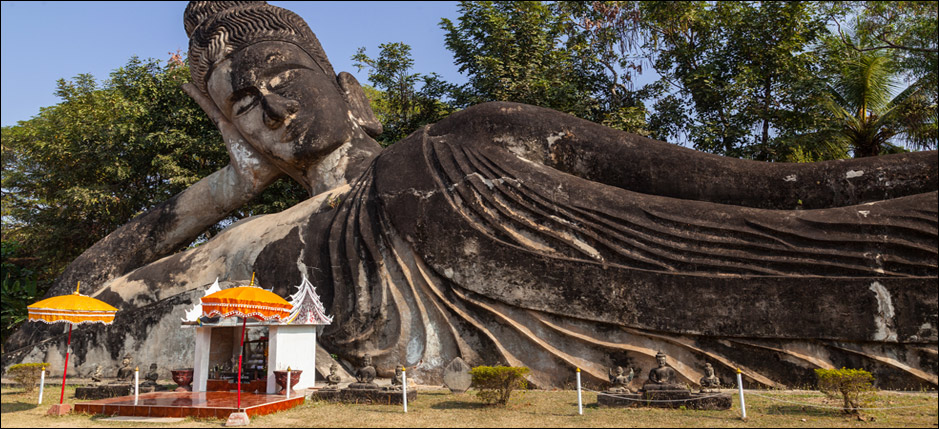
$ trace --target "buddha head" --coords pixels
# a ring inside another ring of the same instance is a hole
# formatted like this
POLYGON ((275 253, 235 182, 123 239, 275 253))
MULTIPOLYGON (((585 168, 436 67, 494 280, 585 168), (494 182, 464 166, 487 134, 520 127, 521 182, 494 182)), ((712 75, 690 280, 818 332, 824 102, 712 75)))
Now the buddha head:
POLYGON ((656 355, 655 357, 659 367, 665 367, 667 358, 665 353, 659 351, 656 355))
POLYGON ((200 2, 189 3, 184 15, 184 23, 190 39, 189 58, 192 81, 200 91, 212 101, 252 147, 282 170, 310 188, 314 187, 307 173, 328 156, 357 137, 380 134, 382 128, 371 111, 360 86, 351 75, 344 73, 337 78, 317 38, 302 19, 293 12, 261 2, 200 2))

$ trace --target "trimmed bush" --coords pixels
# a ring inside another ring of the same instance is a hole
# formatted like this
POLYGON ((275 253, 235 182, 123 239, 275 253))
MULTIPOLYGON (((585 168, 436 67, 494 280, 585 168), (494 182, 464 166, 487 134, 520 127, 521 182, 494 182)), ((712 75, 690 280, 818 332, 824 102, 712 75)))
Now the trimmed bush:
POLYGON ((7 370, 7 376, 13 380, 24 388, 25 393, 31 393, 37 386, 41 378, 41 373, 42 369, 48 367, 49 363, 25 363, 13 365, 7 370))
POLYGON ((844 413, 859 415, 862 404, 867 401, 869 395, 876 390, 873 385, 874 379, 872 374, 862 369, 843 369, 814 369, 818 379, 818 389, 832 399, 842 398, 843 402, 843 409, 844 413))
POLYGON ((471 369, 470 373, 472 377, 472 386, 478 389, 477 397, 487 404, 504 406, 507 405, 513 390, 526 388, 528 384, 524 377, 531 371, 527 367, 485 366, 478 366, 471 369))

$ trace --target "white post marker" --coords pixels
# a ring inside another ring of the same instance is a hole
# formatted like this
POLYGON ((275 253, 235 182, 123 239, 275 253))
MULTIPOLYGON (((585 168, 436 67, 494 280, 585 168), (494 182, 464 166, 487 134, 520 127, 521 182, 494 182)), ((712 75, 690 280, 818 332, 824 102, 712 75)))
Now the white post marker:
POLYGON ((288 399, 290 398, 291 378, 291 368, 292 367, 288 366, 287 371, 286 392, 286 398, 288 399))
POLYGON ((42 405, 44 387, 45 375, 45 368, 43 365, 41 372, 41 377, 39 391, 38 404, 42 405))
POLYGON ((737 367, 737 380, 741 411, 741 419, 745 421, 747 420, 745 404, 743 387, 742 386, 742 379, 741 370, 737 367))
POLYGON ((406 368, 402 368, 402 383, 403 401, 403 405, 404 413, 407 413, 407 383, 406 368))
POLYGON ((134 380, 134 403, 135 407, 138 403, 139 389, 139 367, 135 367, 134 380))
POLYGON ((577 389, 578 407, 578 411, 579 415, 583 415, 582 401, 581 378, 581 371, 579 367, 576 369, 577 389))

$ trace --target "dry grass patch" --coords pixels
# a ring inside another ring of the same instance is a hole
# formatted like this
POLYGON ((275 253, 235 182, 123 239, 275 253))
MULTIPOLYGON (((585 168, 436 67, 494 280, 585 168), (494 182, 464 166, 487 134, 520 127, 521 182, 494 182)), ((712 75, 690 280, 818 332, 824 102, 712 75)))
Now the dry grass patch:
MULTIPOLYGON (((461 394, 450 394, 446 389, 420 390, 418 401, 409 403, 409 412, 405 414, 400 406, 338 404, 308 401, 302 406, 284 412, 253 418, 250 427, 817 427, 935 427, 937 423, 937 397, 935 393, 913 393, 879 392, 871 407, 917 407, 866 412, 874 421, 864 422, 842 414, 836 401, 827 400, 821 393, 810 391, 760 391, 746 392, 748 423, 740 420, 739 400, 734 393, 733 409, 724 411, 667 410, 646 408, 634 409, 596 408, 596 393, 584 392, 584 415, 577 415, 577 397, 574 391, 517 391, 506 408, 485 406, 476 397, 474 391, 461 394), (834 408, 814 408, 800 404, 811 404, 834 408)), ((43 405, 36 406, 37 392, 26 394, 19 389, 5 388, 2 393, 2 428, 28 427, 222 427, 225 421, 188 419, 177 423, 159 424, 102 421, 106 416, 72 415, 61 417, 44 416, 49 407, 58 401, 59 390, 47 388, 43 405)), ((74 403, 74 386, 66 389, 67 402, 74 403)))

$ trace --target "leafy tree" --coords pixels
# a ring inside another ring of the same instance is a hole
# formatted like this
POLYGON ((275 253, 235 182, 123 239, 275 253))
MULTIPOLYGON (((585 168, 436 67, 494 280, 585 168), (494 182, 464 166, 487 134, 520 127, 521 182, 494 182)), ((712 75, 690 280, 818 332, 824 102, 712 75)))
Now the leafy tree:
POLYGON ((2 268, 0 268, 0 305, 0 335, 4 340, 11 331, 27 318, 27 306, 33 303, 41 296, 33 270, 29 267, 33 261, 20 257, 20 247, 17 242, 3 240, 2 245, 2 268))
POLYGON ((414 64, 410 51, 410 46, 401 42, 381 44, 379 56, 373 59, 367 55, 364 46, 352 58, 359 69, 369 68, 369 82, 375 87, 365 93, 369 96, 372 107, 383 126, 383 132, 377 140, 385 147, 403 138, 424 125, 435 122, 450 114, 454 109, 446 101, 455 89, 454 85, 446 83, 435 73, 424 75, 410 72, 414 64))
MULTIPOLYGON (((80 75, 71 80, 59 80, 57 93, 63 102, 43 109, 36 117, 2 129, 3 167, 2 182, 3 240, 20 242, 22 256, 32 260, 41 296, 49 284, 76 256, 116 228, 227 164, 229 158, 218 131, 198 106, 179 87, 190 79, 188 68, 179 58, 162 67, 157 60, 132 59, 125 66, 112 72, 110 79, 99 85, 91 75, 80 75)), ((235 218, 284 209, 307 197, 301 187, 290 181, 277 184, 203 236, 202 241, 235 218)))
POLYGON ((661 95, 663 88, 662 84, 654 84, 635 89, 634 81, 642 72, 649 60, 636 54, 642 42, 639 3, 621 1, 599 2, 557 2, 550 4, 564 24, 566 41, 570 54, 578 57, 580 62, 597 65, 591 71, 594 82, 593 88, 599 107, 595 120, 606 126, 648 136, 660 137, 655 130, 650 130, 647 121, 648 111, 642 100, 661 95))
POLYGON ((862 50, 867 51, 885 49, 895 51, 901 68, 908 75, 909 81, 920 81, 920 85, 935 103, 937 99, 937 70, 939 70, 939 18, 939 1, 866 1, 864 2, 849 2, 848 7, 856 13, 856 30, 858 34, 865 35, 868 39, 866 46, 858 46, 845 36, 840 23, 836 22, 843 42, 854 50, 862 50))
POLYGON ((855 156, 868 156, 904 150, 902 146, 912 149, 935 149, 939 140, 937 106, 939 100, 937 50, 937 13, 939 2, 890 1, 886 2, 850 2, 833 6, 837 13, 831 13, 837 30, 823 45, 828 62, 826 76, 833 83, 824 104, 832 121, 819 133, 829 133, 847 149, 853 149, 855 156), (848 16, 849 25, 842 24, 840 16, 848 16))
POLYGON ((22 363, 10 366, 7 372, 9 377, 13 379, 16 383, 24 389, 24 393, 29 394, 33 392, 40 381, 42 371, 50 365, 47 363, 22 363))
MULTIPOLYGON (((647 39, 645 48, 653 60, 654 68, 689 107, 671 101, 665 112, 672 116, 671 121, 684 124, 689 139, 696 149, 731 156, 767 160, 781 160, 787 157, 787 140, 808 124, 814 123, 812 101, 817 99, 821 82, 816 78, 818 60, 811 48, 824 32, 826 17, 815 3, 806 2, 649 2, 641 5, 642 21, 647 39)), ((666 122, 652 118, 650 122, 666 122)))
POLYGON ((930 101, 922 81, 915 83, 893 96, 899 88, 896 79, 897 65, 892 54, 882 49, 849 51, 850 57, 842 66, 823 104, 832 116, 828 128, 823 130, 832 140, 853 151, 855 157, 874 156, 899 150, 892 142, 896 136, 912 147, 928 147, 936 145, 936 105, 930 101))
POLYGON ((597 113, 603 109, 596 96, 601 75, 598 63, 590 60, 590 55, 577 55, 578 46, 572 41, 565 43, 566 25, 562 16, 546 4, 539 2, 486 2, 461 2, 458 24, 444 18, 440 25, 447 33, 445 40, 447 48, 452 51, 460 72, 468 75, 468 83, 462 87, 456 99, 457 106, 465 106, 490 101, 512 101, 552 108, 594 121, 603 117, 597 113))
POLYGON ((860 410, 871 394, 877 390, 873 387, 874 378, 871 373, 862 369, 823 369, 819 368, 815 370, 818 380, 818 388, 830 398, 835 399, 840 397, 843 401, 843 413, 860 415, 860 410))
POLYGON ((491 405, 506 406, 514 390, 527 388, 528 382, 524 377, 531 371, 528 367, 485 366, 478 366, 471 369, 470 372, 472 379, 472 386, 478 389, 477 396, 485 403, 491 405))

